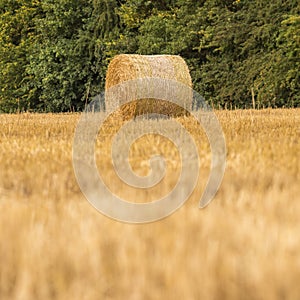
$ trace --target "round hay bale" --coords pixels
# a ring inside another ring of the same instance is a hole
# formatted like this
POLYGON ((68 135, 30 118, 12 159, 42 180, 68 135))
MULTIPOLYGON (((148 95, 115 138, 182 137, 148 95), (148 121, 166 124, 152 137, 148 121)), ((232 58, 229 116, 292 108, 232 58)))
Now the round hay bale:
MULTIPOLYGON (((122 54, 114 57, 110 63, 107 71, 105 89, 107 90, 110 88, 123 82, 140 78, 159 78, 173 80, 192 87, 192 83, 188 67, 184 60, 180 56, 174 55, 148 55, 122 54)), ((152 114, 154 113, 169 116, 179 116, 184 115, 188 112, 181 107, 175 104, 157 99, 138 99, 140 100, 131 99, 134 101, 122 105, 122 103, 118 103, 117 106, 122 107, 118 110, 122 115, 123 119, 127 120, 142 114, 152 114)), ((185 103, 181 103, 182 106, 188 109, 192 109, 192 97, 186 97, 185 103)), ((105 99, 107 108, 109 109, 115 107, 114 99, 111 97, 105 99)))

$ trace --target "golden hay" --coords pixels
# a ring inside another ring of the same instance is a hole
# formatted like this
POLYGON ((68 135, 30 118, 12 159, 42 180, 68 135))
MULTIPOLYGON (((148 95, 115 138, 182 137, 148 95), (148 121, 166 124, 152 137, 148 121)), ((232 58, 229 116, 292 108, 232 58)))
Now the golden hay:
MULTIPOLYGON (((180 56, 174 55, 148 55, 122 54, 114 57, 110 63, 107 70, 105 90, 107 90, 112 87, 123 82, 140 78, 159 78, 173 80, 192 87, 192 83, 188 67, 184 60, 180 56)), ((132 102, 125 104, 120 103, 121 107, 119 110, 124 119, 130 119, 133 117, 143 114, 155 113, 170 116, 179 116, 187 113, 184 109, 175 104, 157 99, 140 99, 138 100, 132 99, 132 102)), ((106 99, 106 107, 110 108, 115 106, 114 99, 106 99)), ((186 102, 181 104, 183 106, 188 109, 191 109, 192 103, 191 99, 186 99, 186 102)))

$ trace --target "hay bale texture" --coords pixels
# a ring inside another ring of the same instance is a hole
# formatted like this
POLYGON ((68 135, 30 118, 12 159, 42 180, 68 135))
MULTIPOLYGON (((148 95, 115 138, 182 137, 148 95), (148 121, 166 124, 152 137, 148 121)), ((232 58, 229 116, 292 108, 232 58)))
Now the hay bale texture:
MULTIPOLYGON (((106 91, 110 88, 124 82, 140 78, 159 78, 173 80, 184 84, 192 88, 192 83, 188 67, 184 60, 180 56, 174 55, 146 55, 122 54, 114 57, 110 63, 107 70, 105 87, 106 91)), ((140 100, 131 99, 134 101, 122 105, 122 103, 118 103, 121 107, 120 112, 124 120, 143 114, 157 113, 169 116, 180 116, 186 114, 187 111, 175 104, 157 99, 138 99, 140 100)), ((191 97, 186 97, 185 103, 180 103, 180 105, 190 110, 192 105, 191 97)), ((106 107, 111 108, 115 106, 113 97, 109 97, 106 101, 106 107)))

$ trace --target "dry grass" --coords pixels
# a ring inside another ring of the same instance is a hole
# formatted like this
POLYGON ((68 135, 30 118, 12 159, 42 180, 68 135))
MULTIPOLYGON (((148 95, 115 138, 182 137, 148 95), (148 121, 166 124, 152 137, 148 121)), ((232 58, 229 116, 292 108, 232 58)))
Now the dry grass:
MULTIPOLYGON (((96 212, 83 197, 77 186, 72 167, 72 139, 79 115, 39 115, 32 114, 10 115, 0 115, 0 215, 0 299, 200 299, 300 299, 300 255, 299 221, 300 217, 299 187, 300 177, 300 114, 299 110, 227 111, 216 112, 225 132, 227 147, 227 167, 223 183, 214 201, 204 210, 197 210, 198 199, 194 197, 173 215, 161 221, 143 225, 124 224, 109 219, 96 212)), ((151 136, 142 143, 143 147, 133 146, 130 159, 136 171, 142 173, 147 171, 146 159, 151 151, 159 151, 159 137, 151 136)), ((163 152, 170 153, 169 166, 176 172, 176 152, 167 142, 163 142, 163 152)), ((203 181, 208 170, 209 158, 207 146, 204 142, 201 152, 203 181)), ((101 136, 105 142, 120 124, 106 129, 101 136)), ((193 133, 193 124, 187 118, 186 123, 193 133)), ((171 186, 173 179, 170 175, 170 183, 164 186, 163 190, 171 186)), ((163 126, 168 127, 168 120, 160 120, 163 126)), ((151 126, 151 121, 145 121, 144 126, 151 126)), ((134 191, 129 191, 134 202, 134 191)))

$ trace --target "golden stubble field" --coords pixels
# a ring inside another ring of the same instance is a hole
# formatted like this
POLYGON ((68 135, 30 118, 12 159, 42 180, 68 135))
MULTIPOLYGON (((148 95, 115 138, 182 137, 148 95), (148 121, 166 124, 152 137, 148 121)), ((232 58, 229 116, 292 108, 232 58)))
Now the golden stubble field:
MULTIPOLYGON (((79 118, 79 114, 34 114, 0 115, 0 299, 197 299, 300 299, 300 185, 300 109, 282 110, 216 111, 222 125, 227 145, 227 164, 224 179, 217 195, 211 204, 203 210, 198 209, 198 191, 202 192, 208 174, 210 161, 209 149, 203 134, 199 135, 199 150, 201 158, 201 172, 197 190, 186 204, 171 216, 160 221, 141 225, 124 224, 110 219, 97 212, 85 199, 78 188, 72 166, 72 145, 75 128, 79 118)), ((150 136, 147 140, 133 145, 130 157, 133 169, 141 175, 147 172, 147 160, 152 150, 168 155, 169 183, 165 182, 160 190, 153 192, 158 194, 173 186, 178 173, 177 152, 166 142, 150 136)), ((102 151, 98 160, 102 165, 107 164, 107 178, 118 191, 118 185, 109 169, 109 151, 105 148, 119 124, 109 126, 100 134, 97 151, 102 151)), ((119 187, 120 194, 129 196, 132 201, 153 200, 150 192, 141 199, 139 192, 119 187)), ((184 122, 196 136, 199 130, 187 118, 184 122)), ((163 127, 168 128, 168 120, 161 120, 163 127)), ((145 126, 151 126, 151 121, 145 121, 145 126)))

